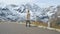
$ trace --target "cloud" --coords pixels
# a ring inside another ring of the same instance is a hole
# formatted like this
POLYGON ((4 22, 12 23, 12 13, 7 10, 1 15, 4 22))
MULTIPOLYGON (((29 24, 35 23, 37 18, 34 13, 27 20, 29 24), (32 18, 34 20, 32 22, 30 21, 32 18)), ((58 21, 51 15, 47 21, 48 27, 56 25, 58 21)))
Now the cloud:
POLYGON ((0 0, 1 3, 12 4, 17 4, 28 3, 29 1, 29 3, 33 1, 34 0, 0 0))
POLYGON ((52 5, 59 5, 60 1, 60 0, 0 0, 0 3, 11 4, 19 4, 17 5, 29 3, 34 3, 41 7, 44 7, 52 5))

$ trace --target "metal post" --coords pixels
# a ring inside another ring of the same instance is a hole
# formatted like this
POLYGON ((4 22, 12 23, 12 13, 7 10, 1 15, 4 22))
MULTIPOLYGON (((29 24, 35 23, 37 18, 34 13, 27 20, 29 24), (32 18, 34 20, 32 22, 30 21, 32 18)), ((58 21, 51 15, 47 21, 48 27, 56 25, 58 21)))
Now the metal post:
POLYGON ((50 28, 50 22, 48 22, 48 28, 50 28))
POLYGON ((49 29, 50 27, 50 21, 51 17, 49 17, 48 26, 49 29))

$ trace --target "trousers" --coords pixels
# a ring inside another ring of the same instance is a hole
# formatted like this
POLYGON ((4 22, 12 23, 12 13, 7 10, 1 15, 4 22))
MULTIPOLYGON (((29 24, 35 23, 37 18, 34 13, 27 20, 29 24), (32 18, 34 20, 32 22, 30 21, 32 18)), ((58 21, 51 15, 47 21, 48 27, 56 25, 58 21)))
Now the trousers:
POLYGON ((26 25, 27 27, 28 23, 30 28, 30 23, 31 25, 30 20, 26 20, 26 25))

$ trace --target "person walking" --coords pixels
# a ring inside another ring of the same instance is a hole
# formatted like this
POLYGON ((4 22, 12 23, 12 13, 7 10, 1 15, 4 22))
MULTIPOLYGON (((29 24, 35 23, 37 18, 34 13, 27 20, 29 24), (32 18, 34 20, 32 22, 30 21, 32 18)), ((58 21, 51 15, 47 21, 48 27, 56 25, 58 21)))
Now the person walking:
POLYGON ((26 27, 27 27, 28 23, 30 28, 30 23, 31 25, 30 20, 30 12, 31 11, 27 10, 26 17, 26 27))

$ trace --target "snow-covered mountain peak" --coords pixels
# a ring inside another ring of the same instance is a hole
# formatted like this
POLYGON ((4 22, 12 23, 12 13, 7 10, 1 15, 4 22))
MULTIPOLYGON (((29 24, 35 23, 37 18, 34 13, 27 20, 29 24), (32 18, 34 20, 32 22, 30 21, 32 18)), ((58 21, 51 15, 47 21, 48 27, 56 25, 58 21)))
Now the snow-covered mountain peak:
MULTIPOLYGON (((25 18, 26 12, 27 7, 28 8, 31 14, 31 20, 35 20, 36 19, 38 21, 42 21, 47 22, 49 18, 50 17, 56 13, 57 11, 57 6, 51 6, 47 8, 42 8, 37 5, 33 3, 34 4, 29 3, 25 4, 17 5, 13 4, 7 5, 0 7, 0 19, 1 17, 0 21, 1 19, 5 20, 18 21, 27 19, 25 18), (5 8, 2 8, 3 7, 5 8)), ((58 8, 59 8, 59 7, 58 6, 58 8)))

